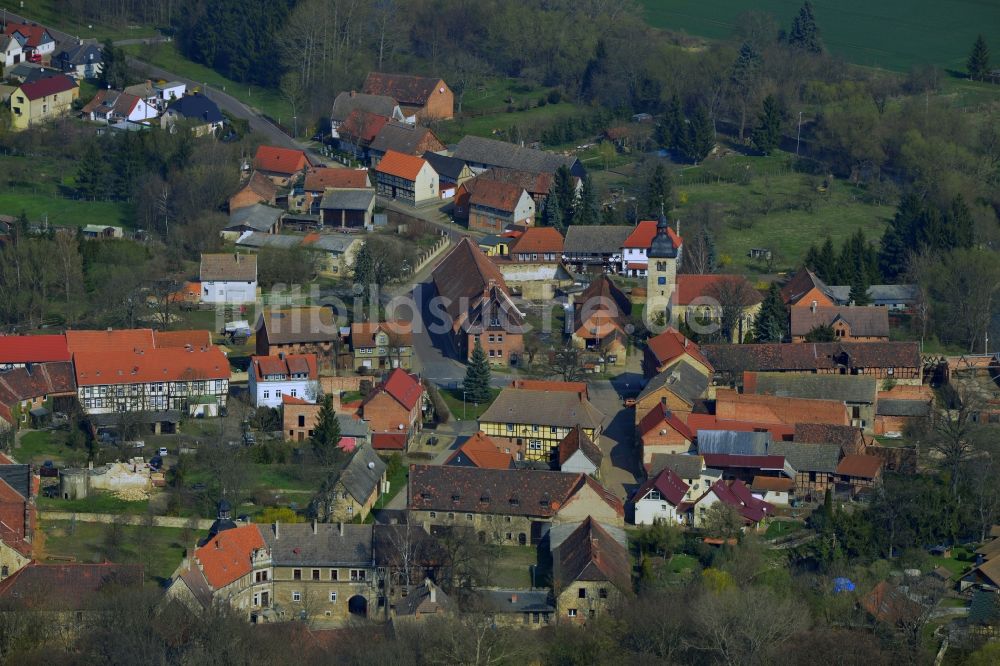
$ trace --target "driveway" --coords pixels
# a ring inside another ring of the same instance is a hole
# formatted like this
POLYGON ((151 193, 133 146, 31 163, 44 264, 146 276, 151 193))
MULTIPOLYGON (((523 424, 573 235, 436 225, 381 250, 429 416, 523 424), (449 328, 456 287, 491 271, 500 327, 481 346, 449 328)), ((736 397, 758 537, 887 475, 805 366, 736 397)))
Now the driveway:
POLYGON ((634 445, 634 409, 624 408, 622 399, 611 380, 596 380, 589 383, 590 401, 606 416, 603 423, 604 432, 599 444, 605 456, 601 467, 602 484, 624 501, 638 486, 642 477, 638 454, 634 445))

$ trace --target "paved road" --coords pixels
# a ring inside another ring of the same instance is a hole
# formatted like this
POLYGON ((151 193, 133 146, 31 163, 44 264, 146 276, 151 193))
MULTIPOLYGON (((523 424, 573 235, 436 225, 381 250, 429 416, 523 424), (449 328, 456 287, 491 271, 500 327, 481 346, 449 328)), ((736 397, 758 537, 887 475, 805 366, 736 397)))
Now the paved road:
POLYGON ((621 499, 626 500, 638 486, 643 475, 639 463, 639 453, 635 447, 634 430, 634 410, 624 408, 622 397, 611 381, 598 380, 589 382, 590 401, 606 416, 603 423, 604 433, 599 443, 604 455, 601 470, 601 479, 604 486, 613 492, 621 499))

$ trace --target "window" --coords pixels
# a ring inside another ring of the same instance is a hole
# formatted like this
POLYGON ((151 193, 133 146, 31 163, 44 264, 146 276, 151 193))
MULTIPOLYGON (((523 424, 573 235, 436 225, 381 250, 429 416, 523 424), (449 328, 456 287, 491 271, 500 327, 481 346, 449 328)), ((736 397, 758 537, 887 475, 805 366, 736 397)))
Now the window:
POLYGON ((331 582, 332 581, 337 581, 339 578, 339 573, 338 569, 330 569, 329 574, 331 582))
POLYGON ((298 591, 293 591, 291 594, 291 598, 293 602, 297 602, 301 601, 301 593, 298 591))
POLYGON ((582 588, 578 588, 578 598, 583 599, 587 598, 586 592, 586 588, 580 587, 582 588))
POLYGON ((452 512, 449 512, 447 515, 448 520, 453 520, 455 516, 456 515, 452 512))
POLYGON ((434 519, 438 516, 437 515, 435 511, 431 511, 429 514, 430 518, 434 519))
POLYGON ((304 427, 305 425, 305 416, 303 415, 299 415, 298 418, 298 427, 304 427))
POLYGON ((266 390, 263 393, 263 399, 267 400, 268 399, 270 398, 270 392, 266 390))
POLYGON ((542 450, 542 442, 539 440, 529 440, 528 445, 529 450, 536 451, 542 450))
POLYGON ((506 423, 506 430, 509 432, 513 432, 514 430, 514 426, 512 423, 508 423, 507 425, 506 423))
POLYGON ((331 591, 329 597, 331 603, 336 603, 337 601, 337 592, 335 591, 331 591))
POLYGON ((494 357, 494 350, 492 349, 491 348, 488 352, 489 357, 494 357))
POLYGON ((291 389, 290 393, 291 397, 296 397, 297 395, 297 389, 291 389))
POLYGON ((293 572, 293 580, 301 580, 302 578, 302 573, 301 569, 294 569, 293 572))
POLYGON ((471 513, 467 513, 466 512, 465 517, 467 521, 471 521, 473 520, 473 516, 471 513))
POLYGON ((659 491, 653 490, 649 492, 649 498, 650 500, 659 501, 661 498, 659 491))
POLYGON ((599 598, 604 599, 608 598, 608 592, 606 588, 600 588, 599 591, 599 598))
POLYGON ((363 569, 350 569, 350 580, 353 582, 361 582, 366 580, 366 571, 363 569))
POLYGON ((509 523, 512 522, 512 518, 510 516, 506 516, 505 518, 505 522, 509 523))
POLYGON ((550 433, 552 434, 556 434, 558 433, 558 429, 556 426, 552 426, 550 429, 550 433))
POLYGON ((577 615, 577 609, 573 608, 569 608, 571 609, 568 609, 568 617, 575 618, 577 615))
POLYGON ((488 337, 488 341, 492 344, 495 340, 495 336, 493 335, 489 335, 488 337))
POLYGON ((590 618, 594 618, 596 616, 596 612, 594 609, 590 609, 589 612, 589 616, 590 618))
POLYGON ((503 350, 498 350, 500 349, 496 350, 496 356, 498 357, 502 357, 503 355, 503 350))
POLYGON ((318 569, 313 569, 312 572, 312 580, 315 581, 319 581, 320 579, 320 570, 318 569))
POLYGON ((262 582, 266 582, 268 579, 268 570, 260 571, 255 572, 255 582, 259 583, 262 582))
POLYGON ((505 536, 507 541, 511 541, 512 539, 512 533, 508 532, 505 536))

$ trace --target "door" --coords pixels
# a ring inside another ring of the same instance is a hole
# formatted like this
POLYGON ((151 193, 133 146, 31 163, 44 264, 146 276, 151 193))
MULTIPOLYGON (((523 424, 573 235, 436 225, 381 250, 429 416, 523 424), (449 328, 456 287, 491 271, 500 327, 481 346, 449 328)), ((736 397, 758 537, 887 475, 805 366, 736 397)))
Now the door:
POLYGON ((269 607, 269 592, 265 591, 261 593, 261 606, 265 607, 269 607))

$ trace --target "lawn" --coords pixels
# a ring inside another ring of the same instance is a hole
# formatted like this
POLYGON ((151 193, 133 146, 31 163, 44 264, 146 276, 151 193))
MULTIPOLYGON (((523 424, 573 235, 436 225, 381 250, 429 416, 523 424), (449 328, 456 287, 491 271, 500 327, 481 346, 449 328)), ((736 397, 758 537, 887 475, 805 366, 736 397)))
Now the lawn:
POLYGON ((130 502, 117 498, 113 493, 100 491, 92 492, 86 499, 68 500, 38 496, 37 501, 39 509, 43 511, 58 511, 82 513, 137 514, 146 514, 149 504, 149 500, 130 502))
POLYGON ((804 527, 803 523, 790 521, 781 521, 775 520, 770 523, 765 533, 764 538, 768 540, 776 539, 793 533, 802 530, 804 527))
POLYGON ((524 128, 534 125, 547 126, 558 119, 579 115, 582 108, 570 103, 562 102, 558 104, 549 104, 520 111, 501 111, 477 117, 463 118, 447 123, 442 123, 435 127, 435 132, 445 144, 456 142, 466 135, 471 135, 492 138, 497 131, 505 131, 515 125, 524 128))
POLYGON ((129 53, 139 59, 178 75, 206 84, 211 88, 215 88, 235 97, 248 106, 258 110, 269 116, 284 126, 291 126, 292 117, 291 106, 277 91, 232 81, 224 77, 210 68, 187 59, 177 51, 175 44, 173 42, 148 45, 137 45, 125 47, 129 53))
POLYGON ((398 465, 393 474, 388 477, 389 491, 381 496, 373 507, 375 510, 380 509, 387 505, 402 489, 406 487, 408 479, 408 465, 404 462, 398 465))
POLYGON ((951 572, 953 578, 957 578, 973 565, 969 562, 964 562, 954 558, 947 558, 936 556, 930 556, 929 560, 934 567, 943 567, 951 572))
POLYGON ((480 404, 469 401, 463 402, 463 393, 461 389, 441 389, 440 393, 456 420, 469 420, 476 421, 486 411, 499 394, 500 389, 495 388, 491 388, 491 396, 488 402, 480 404))
MULTIPOLYGON (((531 546, 500 546, 501 554, 496 566, 492 584, 498 587, 519 588, 527 588, 532 586, 532 578, 531 565, 538 566, 538 550, 531 546)), ((536 585, 541 583, 538 577, 540 573, 536 567, 536 585)))
POLYGON ((40 527, 44 535, 44 555, 50 558, 72 557, 79 562, 96 562, 111 561, 123 563, 140 563, 144 565, 147 582, 163 585, 182 561, 186 545, 192 545, 200 533, 179 528, 171 528, 140 526, 120 526, 121 537, 117 546, 109 544, 109 525, 66 521, 41 521, 40 527))
POLYGON ((300 465, 282 464, 272 464, 270 465, 252 465, 252 474, 256 485, 271 490, 281 490, 297 492, 313 492, 318 490, 322 482, 319 474, 312 474, 313 469, 300 465))
POLYGON ((487 112, 500 112, 510 105, 516 108, 526 103, 536 104, 539 98, 548 94, 551 89, 539 87, 513 78, 495 78, 485 81, 466 93, 463 100, 462 109, 463 114, 475 114, 487 112))
MULTIPOLYGON (((831 52, 852 62, 904 71, 915 65, 929 63, 963 72, 968 53, 978 33, 982 32, 989 44, 1000 44, 1000 3, 977 0, 884 0, 877 2, 862 0, 813 0, 815 15, 823 40, 831 52)), ((693 0, 642 0, 648 22, 657 27, 716 39, 730 37, 742 12, 752 9, 770 13, 786 31, 802 4, 802 0, 759 0, 751 5, 742 0, 716 0, 710 3, 693 0)))
POLYGON ((102 42, 107 39, 118 40, 154 37, 159 33, 154 27, 144 25, 104 23, 89 21, 76 21, 71 19, 68 14, 65 0, 28 0, 20 5, 20 9, 15 9, 16 3, 9 3, 10 10, 22 13, 29 19, 67 33, 82 39, 95 39, 102 42))
POLYGON ((21 437, 18 448, 14 449, 14 456, 23 464, 31 463, 40 464, 46 460, 60 461, 73 451, 64 445, 64 433, 44 430, 27 432, 21 437))

